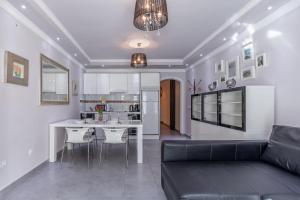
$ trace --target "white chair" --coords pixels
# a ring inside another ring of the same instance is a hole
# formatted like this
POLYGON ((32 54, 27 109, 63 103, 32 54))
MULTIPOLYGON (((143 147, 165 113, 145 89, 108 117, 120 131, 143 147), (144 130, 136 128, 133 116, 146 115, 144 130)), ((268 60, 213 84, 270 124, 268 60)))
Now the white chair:
MULTIPOLYGON (((74 150, 74 144, 87 144, 88 146, 87 154, 88 158, 88 169, 89 167, 90 149, 90 143, 92 143, 94 139, 89 131, 89 128, 66 128, 66 132, 65 136, 64 145, 61 158, 61 164, 62 166, 63 157, 65 148, 67 144, 72 144, 74 150)), ((73 157, 73 149, 72 151, 72 159, 73 157)))
POLYGON ((101 166, 102 159, 103 145, 106 144, 124 144, 125 146, 125 153, 126 167, 128 167, 128 140, 127 129, 125 128, 103 128, 105 136, 105 138, 101 144, 99 159, 100 160, 100 164, 101 166))

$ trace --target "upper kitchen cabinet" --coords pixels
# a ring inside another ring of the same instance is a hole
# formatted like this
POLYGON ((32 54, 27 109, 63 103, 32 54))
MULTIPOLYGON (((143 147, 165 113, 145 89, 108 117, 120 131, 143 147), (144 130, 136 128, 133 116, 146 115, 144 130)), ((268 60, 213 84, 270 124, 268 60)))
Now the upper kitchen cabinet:
POLYGON ((141 89, 158 89, 159 91, 160 87, 160 74, 158 73, 141 73, 141 89))
POLYGON ((109 80, 110 88, 110 92, 127 92, 127 74, 110 74, 110 82, 109 80))
POLYGON ((140 94, 140 75, 138 74, 127 74, 127 82, 128 94, 140 94))
POLYGON ((85 73, 84 76, 84 94, 97 94, 97 74, 93 73, 85 73))
POLYGON ((110 94, 110 75, 108 74, 97 74, 97 94, 110 94))

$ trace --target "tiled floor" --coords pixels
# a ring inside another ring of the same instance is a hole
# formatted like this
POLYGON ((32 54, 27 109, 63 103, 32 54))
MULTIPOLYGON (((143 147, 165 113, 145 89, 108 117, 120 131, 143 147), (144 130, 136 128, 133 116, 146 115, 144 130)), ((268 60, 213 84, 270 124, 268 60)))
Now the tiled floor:
POLYGON ((112 146, 109 152, 108 157, 104 162, 100 169, 95 158, 92 169, 87 169, 86 160, 86 149, 82 148, 76 152, 75 163, 71 164, 71 156, 66 156, 66 159, 61 169, 59 163, 46 163, 33 171, 0 193, 0 200, 92 200, 166 200, 165 196, 160 184, 160 141, 156 140, 144 140, 144 164, 136 164, 136 158, 135 141, 131 141, 129 156, 130 154, 128 170, 125 167, 123 146, 112 146))
POLYGON ((166 125, 161 123, 160 126, 160 139, 163 140, 183 140, 190 139, 185 136, 180 134, 178 131, 172 130, 167 126, 166 125))

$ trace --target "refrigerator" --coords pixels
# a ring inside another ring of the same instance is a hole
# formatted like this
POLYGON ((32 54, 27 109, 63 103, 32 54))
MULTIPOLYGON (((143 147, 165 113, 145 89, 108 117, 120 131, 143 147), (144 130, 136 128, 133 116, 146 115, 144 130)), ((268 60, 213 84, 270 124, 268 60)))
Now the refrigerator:
POLYGON ((160 118, 159 120, 160 114, 160 100, 159 91, 142 91, 142 98, 141 96, 142 102, 142 110, 143 130, 143 134, 148 135, 159 135, 159 131, 160 129, 159 124, 160 118))

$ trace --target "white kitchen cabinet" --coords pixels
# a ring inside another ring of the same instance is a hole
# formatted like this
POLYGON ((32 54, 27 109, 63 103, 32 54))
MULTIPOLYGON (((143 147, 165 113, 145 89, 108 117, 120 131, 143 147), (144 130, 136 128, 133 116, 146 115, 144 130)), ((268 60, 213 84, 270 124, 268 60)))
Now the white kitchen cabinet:
POLYGON ((128 94, 140 94, 140 75, 138 74, 127 74, 127 82, 128 94))
POLYGON ((109 82, 110 92, 127 92, 127 74, 110 74, 110 80, 109 82))
POLYGON ((108 74, 97 74, 97 94, 109 94, 110 92, 110 75, 108 74))
POLYGON ((160 89, 160 74, 158 73, 142 73, 141 76, 141 87, 142 91, 144 89, 160 89))
POLYGON ((55 81, 56 80, 55 73, 43 73, 42 83, 43 81, 42 88, 43 86, 42 91, 43 92, 45 92, 54 93, 55 91, 56 86, 55 81))
POLYGON ((97 74, 95 73, 85 73, 84 76, 84 94, 97 94, 97 74))
POLYGON ((68 94, 68 77, 67 73, 56 73, 55 77, 56 77, 55 83, 56 87, 55 90, 56 94, 68 94))

